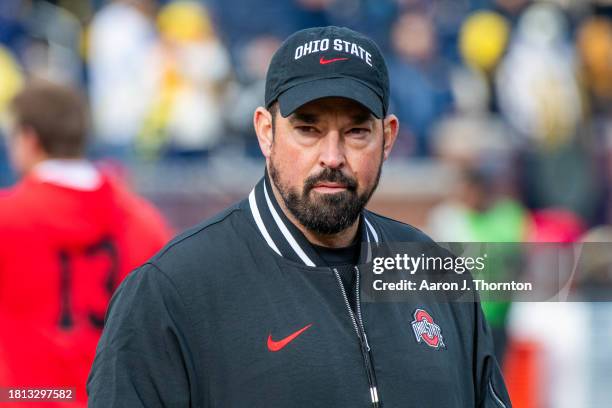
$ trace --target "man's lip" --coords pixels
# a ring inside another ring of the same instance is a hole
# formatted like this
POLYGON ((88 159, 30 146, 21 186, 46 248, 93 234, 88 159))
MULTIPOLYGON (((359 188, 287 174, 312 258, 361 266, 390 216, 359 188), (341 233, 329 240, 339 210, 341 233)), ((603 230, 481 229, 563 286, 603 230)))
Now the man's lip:
POLYGON ((319 193, 335 193, 347 190, 347 186, 343 185, 344 184, 328 183, 319 183, 321 184, 316 184, 313 189, 319 193))
POLYGON ((342 188, 346 189, 347 187, 346 185, 338 183, 319 183, 315 184, 314 188, 342 188))

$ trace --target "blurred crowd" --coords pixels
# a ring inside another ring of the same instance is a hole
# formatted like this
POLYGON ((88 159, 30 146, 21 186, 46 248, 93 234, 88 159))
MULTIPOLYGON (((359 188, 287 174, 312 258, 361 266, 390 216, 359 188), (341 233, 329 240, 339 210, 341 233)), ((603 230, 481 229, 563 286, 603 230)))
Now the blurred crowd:
MULTIPOLYGON (((577 168, 591 151, 604 152, 612 91, 612 37, 611 8, 608 0, 559 0, 546 2, 523 0, 253 0, 203 0, 199 1, 139 0, 4 0, 0 6, 0 109, 26 77, 37 76, 79 86, 90 97, 96 153, 128 159, 135 157, 157 158, 176 155, 201 156, 227 145, 240 146, 246 155, 258 155, 251 128, 251 110, 262 102, 264 79, 268 61, 280 42, 290 33, 309 26, 333 24, 347 26, 366 33, 377 41, 388 59, 392 84, 392 109, 400 118, 403 132, 395 159, 447 155, 502 155, 516 149, 555 152, 557 161, 571 160, 577 168)), ((537 156, 524 165, 538 167, 537 156)))

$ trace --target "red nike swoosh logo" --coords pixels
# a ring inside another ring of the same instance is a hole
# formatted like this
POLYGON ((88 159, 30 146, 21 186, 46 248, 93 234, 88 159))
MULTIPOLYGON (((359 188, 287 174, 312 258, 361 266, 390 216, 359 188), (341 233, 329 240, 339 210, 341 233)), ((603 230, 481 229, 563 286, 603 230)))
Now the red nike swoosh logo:
POLYGON ((335 58, 327 60, 324 59, 324 57, 321 57, 319 62, 323 65, 328 64, 335 62, 344 60, 348 60, 350 58, 335 58))
POLYGON ((273 341, 270 333, 268 337, 267 344, 268 350, 272 352, 276 352, 284 348, 288 344, 312 326, 312 323, 299 330, 279 341, 273 341))

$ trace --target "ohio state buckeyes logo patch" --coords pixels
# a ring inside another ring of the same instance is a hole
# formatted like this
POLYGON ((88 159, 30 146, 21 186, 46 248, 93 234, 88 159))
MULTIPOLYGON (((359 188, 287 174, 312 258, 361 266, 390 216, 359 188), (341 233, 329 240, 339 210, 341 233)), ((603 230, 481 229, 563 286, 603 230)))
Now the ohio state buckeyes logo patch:
POLYGON ((419 343, 424 343, 433 348, 445 348, 440 326, 436 324, 430 314, 426 311, 422 309, 416 309, 414 313, 414 320, 411 324, 417 341, 419 343))

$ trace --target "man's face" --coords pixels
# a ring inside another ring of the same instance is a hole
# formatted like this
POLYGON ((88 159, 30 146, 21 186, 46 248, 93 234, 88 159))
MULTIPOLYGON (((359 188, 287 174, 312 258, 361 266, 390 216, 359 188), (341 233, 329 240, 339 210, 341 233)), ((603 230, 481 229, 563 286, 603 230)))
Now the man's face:
POLYGON ((384 139, 382 120, 376 118, 362 105, 344 98, 324 98, 305 104, 285 119, 276 112, 274 134, 269 161, 269 173, 287 208, 300 223, 311 231, 321 234, 333 234, 344 230, 355 222, 377 186, 382 168, 384 139))

